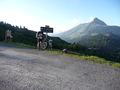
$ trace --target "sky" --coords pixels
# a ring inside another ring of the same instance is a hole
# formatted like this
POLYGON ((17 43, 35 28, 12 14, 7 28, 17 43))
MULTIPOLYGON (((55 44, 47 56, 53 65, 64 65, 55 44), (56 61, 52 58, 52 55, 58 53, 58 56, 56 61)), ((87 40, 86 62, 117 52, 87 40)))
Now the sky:
POLYGON ((39 31, 41 26, 49 25, 50 27, 54 28, 54 34, 55 34, 66 31, 72 28, 77 25, 82 23, 86 23, 91 21, 96 17, 105 22, 106 24, 111 25, 115 25, 120 26, 120 0, 0 0, 0 21, 3 21, 9 23, 13 25, 22 26, 22 27, 24 26, 30 30, 39 31))

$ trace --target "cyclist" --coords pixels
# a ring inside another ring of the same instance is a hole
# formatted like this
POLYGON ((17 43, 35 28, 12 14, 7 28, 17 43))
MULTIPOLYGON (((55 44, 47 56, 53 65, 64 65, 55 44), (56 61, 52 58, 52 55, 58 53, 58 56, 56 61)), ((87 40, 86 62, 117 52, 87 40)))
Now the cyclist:
POLYGON ((5 33, 5 41, 11 41, 12 37, 13 38, 11 30, 7 30, 5 33))
POLYGON ((36 33, 37 43, 37 48, 40 48, 40 44, 42 43, 43 39, 43 32, 40 31, 36 33))

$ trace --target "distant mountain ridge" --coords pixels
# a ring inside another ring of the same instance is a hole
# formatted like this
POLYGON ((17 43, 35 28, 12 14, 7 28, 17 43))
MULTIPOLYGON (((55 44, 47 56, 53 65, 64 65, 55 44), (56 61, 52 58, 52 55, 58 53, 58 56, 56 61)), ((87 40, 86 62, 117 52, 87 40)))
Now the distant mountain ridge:
POLYGON ((97 18, 95 18, 92 22, 88 23, 81 24, 75 27, 74 27, 71 29, 65 32, 58 34, 57 36, 61 38, 66 41, 71 43, 78 42, 83 39, 86 38, 91 38, 89 37, 104 33, 112 33, 116 35, 120 36, 120 27, 116 26, 109 26, 105 23, 97 18))
POLYGON ((120 61, 120 27, 118 26, 110 26, 106 24, 106 23, 101 20, 97 18, 95 18, 92 22, 88 23, 81 24, 65 32, 61 33, 56 36, 58 36, 64 40, 70 43, 79 43, 81 45, 85 46, 89 48, 96 49, 98 49, 109 54, 111 57, 115 57, 116 59, 120 61))

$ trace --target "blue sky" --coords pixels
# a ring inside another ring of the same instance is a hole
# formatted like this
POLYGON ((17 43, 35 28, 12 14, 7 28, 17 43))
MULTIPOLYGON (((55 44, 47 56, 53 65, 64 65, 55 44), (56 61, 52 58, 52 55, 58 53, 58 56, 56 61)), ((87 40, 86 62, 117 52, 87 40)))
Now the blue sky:
POLYGON ((41 26, 49 25, 54 28, 54 32, 57 33, 62 32, 68 30, 73 27, 81 23, 91 22, 90 21, 94 18, 96 17, 102 20, 108 24, 109 25, 115 25, 120 26, 120 0, 0 0, 0 21, 4 21, 13 25, 23 26, 27 27, 27 28, 35 31, 39 31, 41 26))

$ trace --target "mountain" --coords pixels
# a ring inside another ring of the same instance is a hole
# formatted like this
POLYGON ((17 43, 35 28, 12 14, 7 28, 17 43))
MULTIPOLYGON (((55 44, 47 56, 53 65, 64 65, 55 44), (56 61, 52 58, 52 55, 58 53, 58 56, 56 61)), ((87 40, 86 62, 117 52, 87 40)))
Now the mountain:
MULTIPOLYGON (((17 26, 13 26, 10 24, 4 22, 0 22, 0 41, 4 41, 5 39, 5 31, 9 29, 10 30, 12 31, 13 40, 11 41, 16 42, 17 42, 31 45, 36 46, 37 41, 35 37, 36 36, 36 32, 28 29, 24 27, 22 28, 17 26)), ((50 37, 53 41, 53 47, 59 49, 63 48, 65 46, 69 44, 63 40, 62 40, 58 37, 52 37, 48 36, 48 40, 50 37)))
POLYGON ((120 61, 120 27, 118 26, 110 26, 106 24, 106 23, 101 20, 97 18, 95 18, 92 22, 88 23, 81 24, 65 32, 61 33, 56 36, 58 36, 64 40, 71 43, 79 43, 79 44, 87 47, 91 49, 98 49, 102 51, 102 52, 106 52, 110 56, 114 58, 115 58, 120 61))
POLYGON ((81 24, 65 32, 58 34, 57 36, 61 38, 66 41, 71 43, 78 42, 83 39, 88 38, 92 38, 90 37, 95 36, 99 34, 106 33, 107 34, 108 33, 112 33, 116 35, 120 36, 120 27, 116 26, 109 26, 107 25, 102 21, 97 18, 95 18, 92 22, 83 24, 81 24))

